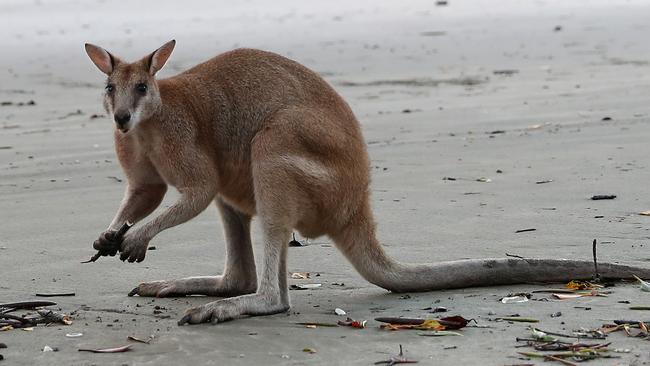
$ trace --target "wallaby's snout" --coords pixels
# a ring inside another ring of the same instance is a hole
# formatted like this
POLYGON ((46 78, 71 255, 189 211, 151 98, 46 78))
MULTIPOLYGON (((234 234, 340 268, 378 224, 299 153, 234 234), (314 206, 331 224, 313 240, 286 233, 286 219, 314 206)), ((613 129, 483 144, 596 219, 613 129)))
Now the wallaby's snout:
POLYGON ((115 113, 114 111, 114 119, 117 125, 118 129, 123 130, 121 131, 126 132, 128 131, 130 127, 128 124, 129 123, 131 119, 131 115, 129 111, 124 112, 120 111, 116 111, 115 113))
POLYGON ((105 89, 104 104, 106 111, 113 116, 117 129, 125 133, 134 128, 142 121, 151 118, 160 109, 162 102, 154 75, 162 68, 169 57, 175 45, 176 41, 172 40, 142 59, 133 63, 127 63, 114 56, 103 48, 90 44, 85 45, 86 52, 94 64, 104 73, 108 76, 105 89))

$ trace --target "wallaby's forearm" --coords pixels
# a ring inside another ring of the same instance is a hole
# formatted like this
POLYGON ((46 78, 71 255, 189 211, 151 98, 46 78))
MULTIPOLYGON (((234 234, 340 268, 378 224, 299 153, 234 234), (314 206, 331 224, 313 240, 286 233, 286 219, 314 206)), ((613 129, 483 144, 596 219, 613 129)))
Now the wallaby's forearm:
POLYGON ((206 209, 209 204, 213 201, 216 195, 216 189, 206 189, 206 187, 198 187, 196 188, 186 188, 181 190, 181 197, 170 207, 151 221, 147 223, 141 228, 141 232, 149 239, 154 237, 162 231, 186 222, 193 218, 206 209))
POLYGON ((116 214, 108 228, 110 230, 117 230, 122 226, 124 222, 128 221, 135 223, 146 217, 154 211, 161 204, 168 187, 164 184, 148 184, 135 187, 128 186, 125 191, 124 197, 116 214))

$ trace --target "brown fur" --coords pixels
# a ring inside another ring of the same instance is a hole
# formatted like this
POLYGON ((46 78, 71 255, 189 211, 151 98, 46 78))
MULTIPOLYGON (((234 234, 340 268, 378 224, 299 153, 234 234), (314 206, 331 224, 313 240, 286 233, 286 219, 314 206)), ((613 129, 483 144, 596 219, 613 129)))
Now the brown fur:
MULTIPOLYGON (((260 315, 280 312, 289 309, 286 265, 287 243, 293 229, 308 237, 330 236, 359 272, 369 281, 392 291, 422 291, 435 289, 511 283, 552 281, 584 277, 591 274, 591 264, 584 262, 501 260, 464 261, 427 265, 409 265, 396 262, 387 256, 376 239, 369 195, 369 160, 359 124, 346 102, 319 76, 302 65, 273 53, 248 49, 227 52, 168 79, 154 80, 155 73, 164 65, 174 46, 173 40, 138 62, 126 64, 97 46, 86 45, 89 56, 106 75, 113 90, 106 95, 105 104, 109 114, 130 113, 132 119, 115 131, 116 152, 128 180, 125 198, 107 232, 115 231, 125 220, 140 221, 159 205, 169 184, 179 190, 181 198, 159 216, 129 232, 121 244, 121 260, 143 261, 150 240, 161 231, 191 219, 215 201, 222 215, 227 241, 226 267, 222 276, 185 278, 140 284, 133 292, 143 296, 161 296, 199 294, 236 297, 216 301, 188 310, 180 323, 220 322, 244 315, 260 315), (264 263, 258 284, 250 238, 250 219, 258 214, 264 234, 264 263), (136 88, 144 82, 149 87, 144 95, 136 88), (571 266, 562 271, 556 270, 563 265, 571 266)), ((648 269, 602 265, 604 275, 629 278, 633 272, 650 277, 648 269)), ((110 244, 104 233, 94 245, 99 250, 110 244)))

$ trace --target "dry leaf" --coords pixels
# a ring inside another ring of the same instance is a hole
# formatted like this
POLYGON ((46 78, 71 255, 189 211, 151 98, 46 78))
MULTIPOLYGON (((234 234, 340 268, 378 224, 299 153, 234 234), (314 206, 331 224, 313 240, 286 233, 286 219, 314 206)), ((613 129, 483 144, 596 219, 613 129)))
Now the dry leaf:
POLYGON ((596 288, 600 288, 603 286, 600 286, 593 284, 589 282, 577 281, 573 280, 566 284, 565 287, 569 289, 576 290, 591 290, 596 288))
POLYGON ((445 329, 457 330, 463 328, 468 324, 469 320, 466 319, 461 316, 454 316, 450 317, 445 317, 438 320, 439 323, 445 327, 445 329))
POLYGON ((428 319, 423 322, 419 324, 382 324, 379 328, 390 330, 417 329, 415 330, 435 330, 437 331, 446 329, 446 327, 436 320, 432 319, 428 319))

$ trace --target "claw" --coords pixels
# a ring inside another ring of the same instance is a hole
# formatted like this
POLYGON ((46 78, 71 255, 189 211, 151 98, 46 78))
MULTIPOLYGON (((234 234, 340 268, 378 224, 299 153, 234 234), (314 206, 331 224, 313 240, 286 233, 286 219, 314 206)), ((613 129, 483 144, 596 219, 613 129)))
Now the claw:
POLYGON ((188 324, 191 319, 191 315, 186 315, 178 321, 178 325, 181 326, 187 324, 188 324))
POLYGON ((139 287, 140 286, 136 287, 129 292, 127 296, 129 297, 133 297, 135 295, 139 295, 139 287))

